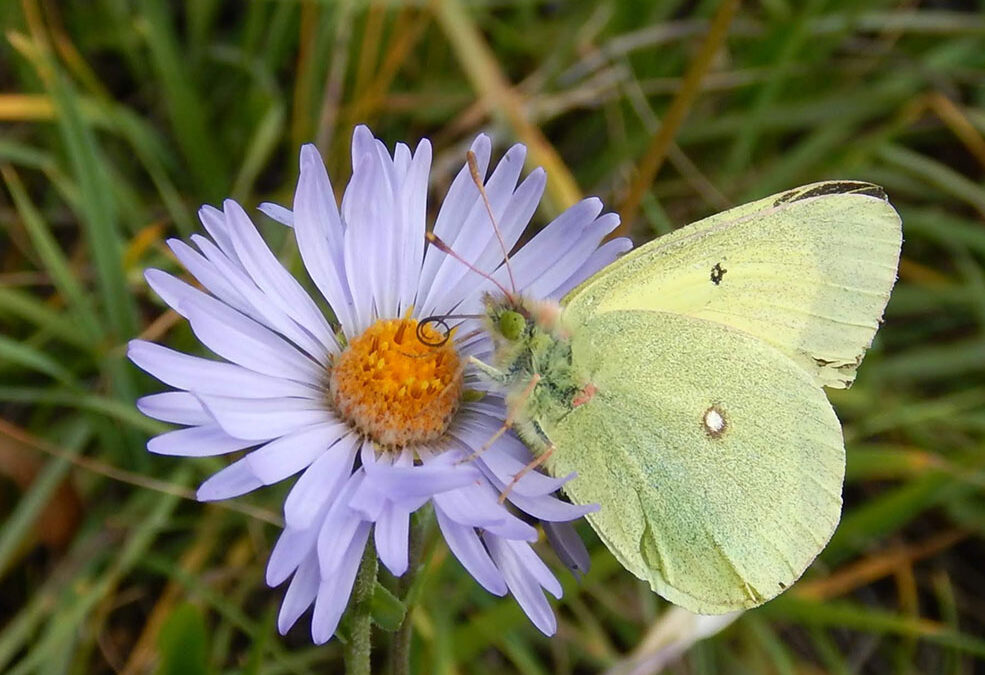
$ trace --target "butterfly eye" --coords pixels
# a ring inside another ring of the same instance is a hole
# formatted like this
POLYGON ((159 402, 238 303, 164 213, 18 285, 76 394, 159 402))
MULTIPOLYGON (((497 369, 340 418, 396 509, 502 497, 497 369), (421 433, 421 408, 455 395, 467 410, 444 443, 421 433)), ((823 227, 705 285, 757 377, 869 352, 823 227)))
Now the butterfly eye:
POLYGON ((500 332, 507 340, 516 341, 521 337, 526 326, 526 320, 520 313, 509 310, 502 313, 499 319, 499 328, 500 332))

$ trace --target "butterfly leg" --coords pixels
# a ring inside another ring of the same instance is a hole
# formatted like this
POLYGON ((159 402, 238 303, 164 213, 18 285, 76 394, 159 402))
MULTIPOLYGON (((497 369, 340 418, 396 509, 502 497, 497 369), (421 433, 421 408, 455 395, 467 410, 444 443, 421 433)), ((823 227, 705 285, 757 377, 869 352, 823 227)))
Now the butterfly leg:
POLYGON ((501 427, 478 449, 459 462, 465 462, 472 461, 480 456, 487 450, 514 425, 518 411, 541 379, 541 375, 535 373, 516 401, 512 402, 507 408, 507 414, 501 427))
POLYGON ((501 493, 498 500, 500 504, 504 503, 513 487, 528 473, 544 463, 553 453, 555 449, 554 443, 549 443, 541 454, 537 456, 517 473, 501 493))

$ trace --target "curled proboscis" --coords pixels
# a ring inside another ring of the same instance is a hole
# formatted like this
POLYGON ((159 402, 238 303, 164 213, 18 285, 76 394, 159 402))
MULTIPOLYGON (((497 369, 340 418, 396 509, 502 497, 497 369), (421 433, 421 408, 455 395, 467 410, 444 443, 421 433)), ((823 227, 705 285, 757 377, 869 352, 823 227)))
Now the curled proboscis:
POLYGON ((421 319, 416 328, 416 335, 418 340, 423 344, 429 347, 440 347, 447 343, 450 338, 451 331, 445 317, 434 315, 421 319), (430 339, 424 332, 425 327, 430 324, 436 324, 442 327, 443 333, 437 341, 430 339))

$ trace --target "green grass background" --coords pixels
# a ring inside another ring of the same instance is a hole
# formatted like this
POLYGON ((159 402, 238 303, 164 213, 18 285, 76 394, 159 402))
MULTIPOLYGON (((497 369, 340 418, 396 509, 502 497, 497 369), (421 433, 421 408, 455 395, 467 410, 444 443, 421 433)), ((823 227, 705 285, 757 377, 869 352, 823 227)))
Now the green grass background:
MULTIPOLYGON (((971 0, 763 0, 742 5, 712 52, 701 48, 720 1, 439 1, 408 4, 362 0, 5 0, 0 3, 0 565, 0 673, 333 673, 341 670, 340 645, 310 646, 307 617, 283 640, 273 625, 283 590, 265 588, 262 571, 276 535, 284 485, 217 506, 195 503, 190 490, 223 462, 152 457, 143 450, 146 437, 162 428, 133 410, 134 397, 161 388, 124 360, 124 342, 137 334, 188 350, 198 349, 186 325, 149 293, 140 273, 147 266, 177 269, 162 240, 197 231, 196 209, 232 195, 250 209, 264 199, 290 203, 301 142, 318 142, 338 187, 348 178, 351 127, 363 121, 390 144, 430 137, 436 147, 432 212, 474 133, 491 133, 499 152, 519 139, 550 172, 549 198, 535 220, 539 225, 580 194, 600 195, 613 211, 623 208, 641 162, 661 164, 630 230, 638 242, 728 206, 814 180, 851 177, 883 184, 903 217, 905 240, 900 275, 884 324, 852 390, 830 394, 845 425, 849 465, 844 518, 831 544, 795 588, 697 647, 670 670, 679 673, 973 673, 985 663, 985 222, 985 3, 971 0), (680 119, 670 144, 650 144, 662 118, 680 119)), ((547 640, 530 625, 513 601, 485 594, 439 542, 430 542, 411 614, 415 673, 594 673, 616 666, 638 646, 668 606, 623 571, 586 527, 594 568, 579 585, 566 572, 558 635, 547 640)), ((297 255, 283 229, 257 217, 284 261, 299 271, 297 255)), ((389 633, 380 629, 374 665, 384 671, 389 633)))

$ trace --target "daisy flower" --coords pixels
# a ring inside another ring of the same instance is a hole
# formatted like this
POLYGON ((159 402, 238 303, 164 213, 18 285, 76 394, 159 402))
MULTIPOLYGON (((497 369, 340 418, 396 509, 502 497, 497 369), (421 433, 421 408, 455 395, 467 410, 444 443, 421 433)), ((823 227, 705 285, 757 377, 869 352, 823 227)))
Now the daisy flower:
MULTIPOLYGON (((330 640, 346 607, 367 542, 371 536, 380 562, 397 577, 407 570, 410 514, 430 502, 444 540, 465 569, 490 593, 513 596, 538 629, 552 635, 557 623, 545 592, 559 599, 562 585, 530 546, 539 536, 531 522, 540 521, 563 562, 576 571, 587 568, 587 553, 569 523, 597 507, 573 505, 555 496, 565 480, 530 471, 509 488, 505 505, 499 498, 532 455, 511 432, 477 455, 504 423, 506 405, 470 367, 468 358, 487 356, 493 347, 476 320, 463 320, 451 331, 423 317, 481 313, 483 293, 495 288, 493 282, 425 241, 431 146, 425 139, 414 152, 400 143, 392 154, 361 125, 352 140, 353 173, 339 208, 323 162, 312 145, 302 148, 293 210, 267 203, 260 210, 293 229, 305 268, 331 312, 327 313, 277 260, 239 204, 226 200, 221 211, 205 205, 199 214, 208 235, 167 243, 201 289, 157 269, 146 270, 148 284, 167 304, 188 320, 196 337, 220 359, 201 358, 138 339, 129 343, 130 360, 174 390, 140 398, 138 408, 149 417, 183 426, 150 439, 147 449, 157 454, 198 457, 249 451, 201 484, 197 494, 202 502, 231 498, 300 474, 283 504, 285 526, 269 558, 266 579, 272 587, 290 580, 279 616, 278 629, 284 634, 312 604, 311 633, 316 644, 330 640)), ((587 199, 567 210, 509 258, 517 290, 534 297, 557 298, 630 247, 626 239, 599 244, 619 221, 595 199, 587 199)), ((434 224, 434 233, 475 269, 504 279, 504 250, 466 165, 452 183, 434 224)), ((512 146, 483 184, 507 251, 517 244, 543 193, 546 174, 538 168, 519 183, 526 148, 512 146)), ((471 146, 483 177, 490 161, 490 140, 480 135, 471 146)))

